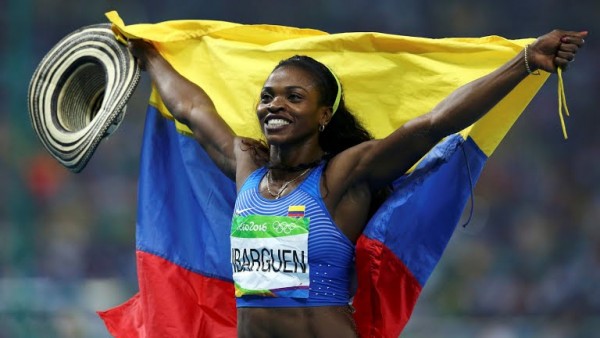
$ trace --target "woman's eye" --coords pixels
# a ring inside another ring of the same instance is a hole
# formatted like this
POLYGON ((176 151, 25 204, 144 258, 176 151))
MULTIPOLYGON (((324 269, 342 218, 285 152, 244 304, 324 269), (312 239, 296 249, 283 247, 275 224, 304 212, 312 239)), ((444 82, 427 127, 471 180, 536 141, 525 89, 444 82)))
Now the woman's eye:
POLYGON ((291 94, 288 96, 288 100, 292 102, 297 102, 301 100, 303 98, 300 95, 296 94, 291 94))
POLYGON ((264 103, 268 102, 272 99, 271 95, 267 94, 263 93, 265 94, 261 94, 260 99, 262 103, 264 103))

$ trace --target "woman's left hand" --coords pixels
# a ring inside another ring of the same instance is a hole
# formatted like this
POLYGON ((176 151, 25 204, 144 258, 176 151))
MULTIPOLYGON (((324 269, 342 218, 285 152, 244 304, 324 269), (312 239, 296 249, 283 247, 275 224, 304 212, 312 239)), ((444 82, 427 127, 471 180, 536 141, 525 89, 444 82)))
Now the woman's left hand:
POLYGON ((527 52, 528 62, 532 71, 539 69, 552 73, 556 72, 559 66, 563 71, 567 69, 570 63, 575 60, 575 55, 584 44, 584 39, 588 33, 587 31, 577 32, 571 31, 553 30, 553 31, 538 38, 535 42, 528 46, 528 54, 527 52))

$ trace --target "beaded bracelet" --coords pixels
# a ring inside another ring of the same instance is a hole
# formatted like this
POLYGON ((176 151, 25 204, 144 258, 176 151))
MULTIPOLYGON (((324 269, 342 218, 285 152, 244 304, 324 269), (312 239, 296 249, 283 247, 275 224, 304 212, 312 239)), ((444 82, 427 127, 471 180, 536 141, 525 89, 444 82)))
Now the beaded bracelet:
POLYGON ((528 58, 528 49, 530 45, 529 44, 525 46, 524 52, 524 56, 525 66, 528 73, 528 74, 533 75, 540 75, 539 69, 538 71, 537 69, 534 73, 531 69, 529 65, 528 58))

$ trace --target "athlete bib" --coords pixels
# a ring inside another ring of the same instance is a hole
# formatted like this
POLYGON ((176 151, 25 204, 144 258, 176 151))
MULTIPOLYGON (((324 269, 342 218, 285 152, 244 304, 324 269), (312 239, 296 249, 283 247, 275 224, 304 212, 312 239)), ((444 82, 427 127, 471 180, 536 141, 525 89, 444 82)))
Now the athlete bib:
POLYGON ((233 217, 231 233, 231 259, 236 296, 253 295, 271 297, 285 297, 308 298, 309 284, 308 244, 309 218, 299 217, 253 215, 245 216, 237 216, 233 217))

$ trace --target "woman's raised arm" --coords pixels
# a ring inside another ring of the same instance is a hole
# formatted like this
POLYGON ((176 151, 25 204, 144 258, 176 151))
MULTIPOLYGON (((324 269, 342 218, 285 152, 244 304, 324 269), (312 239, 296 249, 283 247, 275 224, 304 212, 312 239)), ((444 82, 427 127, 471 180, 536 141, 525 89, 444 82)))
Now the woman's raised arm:
POLYGON ((537 40, 527 48, 527 55, 524 50, 498 69, 487 75, 457 89, 441 102, 430 112, 406 123, 386 138, 370 142, 363 146, 367 149, 357 149, 362 155, 356 157, 357 165, 353 166, 357 181, 366 181, 372 189, 377 189, 403 174, 441 139, 446 136, 464 129, 482 117, 527 76, 538 69, 550 72, 556 72, 558 67, 565 69, 573 59, 579 48, 583 46, 587 32, 574 32, 555 30, 537 39, 537 40))
POLYGON ((199 142, 218 167, 229 177, 234 179, 236 172, 236 163, 234 151, 234 145, 236 141, 236 136, 234 132, 219 115, 211 99, 204 90, 181 75, 170 65, 150 43, 142 40, 130 40, 129 48, 132 53, 140 62, 140 66, 148 72, 166 107, 176 120, 188 126, 191 130, 195 139, 199 142))

